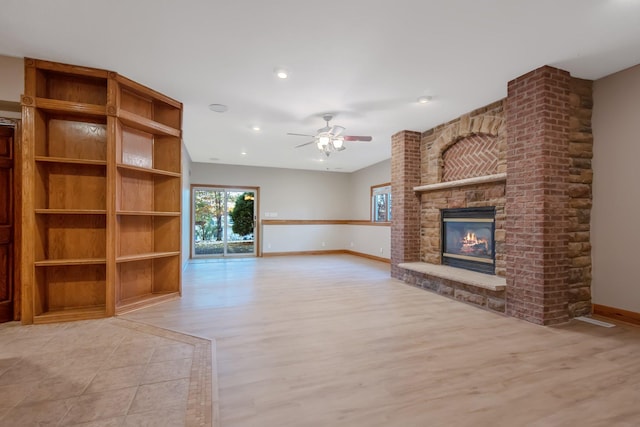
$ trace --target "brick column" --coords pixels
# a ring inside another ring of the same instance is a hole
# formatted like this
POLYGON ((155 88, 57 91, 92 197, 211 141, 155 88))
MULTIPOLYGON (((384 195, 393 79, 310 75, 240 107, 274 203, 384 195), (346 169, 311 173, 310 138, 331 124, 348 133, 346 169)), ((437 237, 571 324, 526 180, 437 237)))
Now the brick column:
POLYGON ((391 171, 392 205, 391 246, 391 277, 401 278, 401 273, 397 267, 398 263, 420 261, 420 197, 413 191, 414 187, 420 185, 421 166, 420 161, 420 151, 421 133, 404 130, 392 136, 392 157, 391 171))
POLYGON ((506 107, 507 131, 506 239, 507 269, 507 314, 535 323, 547 325, 568 321, 568 282, 569 172, 570 168, 569 145, 569 125, 570 107, 569 100, 570 74, 564 71, 545 66, 509 82, 506 107))

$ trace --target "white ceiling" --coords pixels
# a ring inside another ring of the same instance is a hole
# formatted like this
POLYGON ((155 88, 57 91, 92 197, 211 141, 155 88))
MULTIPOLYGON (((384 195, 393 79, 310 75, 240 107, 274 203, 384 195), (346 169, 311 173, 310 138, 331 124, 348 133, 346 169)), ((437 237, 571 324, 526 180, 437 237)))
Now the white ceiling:
POLYGON ((293 0, 0 0, 0 55, 25 56, 113 70, 184 102, 184 139, 193 161, 349 172, 390 158, 390 135, 404 129, 422 131, 506 96, 506 82, 546 63, 569 71, 575 76, 593 80, 640 63, 640 0, 293 0), (348 149, 325 158, 314 145, 294 149, 309 138, 285 135, 289 132, 311 134, 324 125, 321 115, 335 112, 334 123, 347 127, 345 134, 374 136, 372 144, 347 143, 348 149), (273 71, 278 65, 288 68, 291 75, 286 81, 276 78, 273 71), (227 113, 214 113, 207 108, 212 102, 229 105, 227 113), (421 106, 415 100, 421 95, 433 96, 433 102, 421 106))

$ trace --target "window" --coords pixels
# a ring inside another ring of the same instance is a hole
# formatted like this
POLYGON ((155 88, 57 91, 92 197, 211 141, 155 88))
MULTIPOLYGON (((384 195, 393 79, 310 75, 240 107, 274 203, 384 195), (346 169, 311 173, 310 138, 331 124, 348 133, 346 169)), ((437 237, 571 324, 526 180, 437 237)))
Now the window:
POLYGON ((371 217, 373 222, 390 222, 392 218, 391 211, 391 186, 389 182, 385 184, 377 185, 371 187, 371 199, 372 215, 371 217))

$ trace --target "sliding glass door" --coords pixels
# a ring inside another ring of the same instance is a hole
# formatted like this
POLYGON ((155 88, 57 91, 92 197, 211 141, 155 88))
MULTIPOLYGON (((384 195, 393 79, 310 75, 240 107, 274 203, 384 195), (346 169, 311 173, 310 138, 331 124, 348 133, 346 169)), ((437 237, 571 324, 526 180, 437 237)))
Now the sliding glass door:
POLYGON ((218 188, 208 187, 192 187, 192 210, 193 214, 192 243, 192 257, 241 256, 256 256, 256 247, 257 189, 218 188))

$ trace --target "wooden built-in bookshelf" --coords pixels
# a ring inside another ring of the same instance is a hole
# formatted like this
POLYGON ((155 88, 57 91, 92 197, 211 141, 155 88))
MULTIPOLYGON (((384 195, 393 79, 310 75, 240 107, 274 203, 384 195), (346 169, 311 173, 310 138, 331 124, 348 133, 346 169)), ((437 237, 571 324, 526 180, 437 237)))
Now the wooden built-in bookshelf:
POLYGON ((181 103, 112 72, 25 58, 25 94, 23 98, 23 241, 22 248, 23 300, 22 323, 42 323, 103 317, 179 296, 181 291, 181 229, 181 103))

